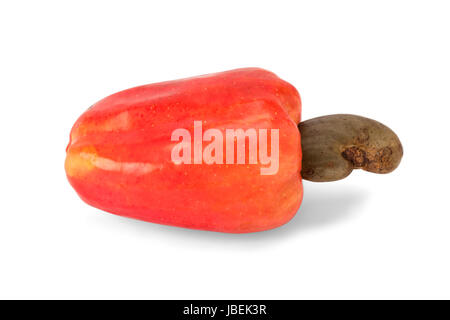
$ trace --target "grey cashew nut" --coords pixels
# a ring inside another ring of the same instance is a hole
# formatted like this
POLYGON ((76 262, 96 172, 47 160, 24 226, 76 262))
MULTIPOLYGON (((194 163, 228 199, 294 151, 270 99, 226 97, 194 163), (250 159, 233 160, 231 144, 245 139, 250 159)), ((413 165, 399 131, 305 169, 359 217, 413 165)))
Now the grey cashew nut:
POLYGON ((303 179, 318 182, 336 181, 344 178, 350 174, 352 170, 361 168, 366 171, 377 173, 388 173, 394 170, 399 164, 403 154, 403 149, 400 141, 396 134, 386 126, 374 120, 359 116, 346 114, 337 114, 314 118, 303 122, 298 125, 301 134, 302 154, 302 169, 301 174, 303 179))

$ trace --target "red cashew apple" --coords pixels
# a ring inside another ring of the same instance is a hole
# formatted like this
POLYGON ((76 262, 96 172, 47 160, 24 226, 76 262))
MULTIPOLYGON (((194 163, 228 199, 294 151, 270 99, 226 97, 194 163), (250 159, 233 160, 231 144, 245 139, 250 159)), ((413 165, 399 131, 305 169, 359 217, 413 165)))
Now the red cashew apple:
POLYGON ((71 130, 65 165, 66 174, 71 185, 86 203, 108 212, 145 221, 188 228, 235 233, 255 232, 275 228, 288 222, 299 209, 303 196, 302 177, 314 181, 330 181, 344 178, 354 167, 381 173, 392 171, 399 163, 402 153, 400 141, 390 129, 371 119, 348 115, 339 115, 316 118, 300 124, 301 102, 299 94, 293 86, 277 77, 274 73, 259 68, 246 68, 185 79, 140 86, 113 94, 96 103, 80 116, 71 130), (302 175, 302 148, 304 155, 302 175), (301 131, 305 141, 301 143, 301 131))

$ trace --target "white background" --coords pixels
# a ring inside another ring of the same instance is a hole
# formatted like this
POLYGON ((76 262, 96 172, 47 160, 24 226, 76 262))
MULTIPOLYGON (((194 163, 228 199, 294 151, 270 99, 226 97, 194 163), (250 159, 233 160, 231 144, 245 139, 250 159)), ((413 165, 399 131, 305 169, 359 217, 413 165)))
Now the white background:
POLYGON ((184 298, 189 299, 246 298, 450 298, 450 224, 449 195, 450 19, 449 1, 136 1, 3 1, 0 5, 0 165, 0 298, 184 298), (253 234, 235 235, 188 230, 151 224, 104 213, 82 202, 66 180, 64 169, 65 150, 72 124, 87 107, 107 95, 132 86, 250 66, 267 68, 296 86, 303 98, 303 119, 334 113, 354 113, 377 119, 395 130, 403 142, 404 158, 398 170, 388 176, 356 172, 343 181, 325 184, 304 183, 304 201, 296 217, 288 224, 275 230, 253 234))

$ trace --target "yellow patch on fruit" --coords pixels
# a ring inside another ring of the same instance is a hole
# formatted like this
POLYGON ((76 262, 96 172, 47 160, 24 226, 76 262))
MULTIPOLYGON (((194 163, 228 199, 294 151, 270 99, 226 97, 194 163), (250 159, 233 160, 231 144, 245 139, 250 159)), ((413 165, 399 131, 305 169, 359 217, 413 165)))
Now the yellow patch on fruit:
POLYGON ((67 175, 72 177, 77 176, 83 176, 88 172, 95 168, 95 167, 90 158, 85 156, 84 152, 81 153, 77 152, 72 152, 68 151, 65 162, 65 168, 67 175))
POLYGON ((157 169, 161 169, 163 165, 155 165, 150 163, 140 162, 120 162, 100 156, 94 151, 90 150, 91 151, 72 152, 68 151, 65 164, 66 171, 69 176, 82 176, 95 168, 106 171, 116 171, 131 174, 141 175, 149 173, 157 169))

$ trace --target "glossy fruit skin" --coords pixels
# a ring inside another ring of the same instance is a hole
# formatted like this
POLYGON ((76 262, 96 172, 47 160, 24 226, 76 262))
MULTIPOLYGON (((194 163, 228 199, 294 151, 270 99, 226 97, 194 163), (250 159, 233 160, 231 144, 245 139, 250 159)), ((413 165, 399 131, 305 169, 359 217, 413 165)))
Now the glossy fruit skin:
POLYGON ((233 233, 241 233, 261 231, 277 227, 286 223, 295 215, 301 203, 303 192, 301 177, 301 151, 300 134, 296 125, 300 122, 301 102, 297 89, 270 72, 259 68, 245 68, 190 78, 141 86, 116 93, 101 100, 88 109, 76 122, 71 131, 65 164, 66 173, 70 183, 83 200, 94 207, 119 215, 156 223, 196 229, 233 233), (260 164, 174 164, 171 159, 171 150, 178 142, 171 141, 171 133, 178 128, 186 128, 193 135, 193 121, 202 121, 203 131, 213 127, 223 132, 228 128, 279 129, 279 169, 275 175, 260 175, 260 164))

